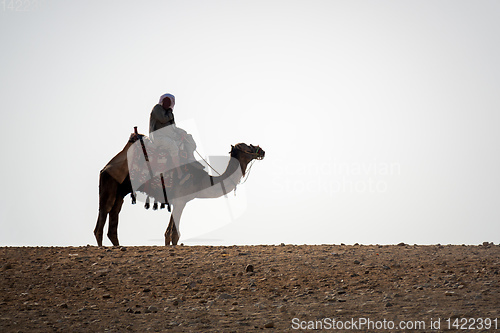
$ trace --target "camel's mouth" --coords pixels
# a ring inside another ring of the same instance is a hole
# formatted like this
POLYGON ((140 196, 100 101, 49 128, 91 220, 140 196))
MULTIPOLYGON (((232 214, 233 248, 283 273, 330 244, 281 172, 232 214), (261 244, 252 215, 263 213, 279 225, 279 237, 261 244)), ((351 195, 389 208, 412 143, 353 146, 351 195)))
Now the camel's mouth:
POLYGON ((257 159, 260 160, 264 159, 264 156, 266 156, 266 152, 262 149, 263 148, 257 147, 257 151, 255 152, 257 155, 257 159))
POLYGON ((262 160, 265 156, 265 151, 261 148, 258 146, 252 146, 255 150, 254 154, 256 155, 256 159, 258 160, 262 160))

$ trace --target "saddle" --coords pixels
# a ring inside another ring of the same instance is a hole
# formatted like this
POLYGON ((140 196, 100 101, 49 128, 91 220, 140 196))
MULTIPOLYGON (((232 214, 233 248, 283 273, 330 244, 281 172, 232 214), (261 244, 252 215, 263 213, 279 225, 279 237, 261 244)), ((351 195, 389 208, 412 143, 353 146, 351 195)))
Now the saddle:
MULTIPOLYGON (((175 168, 173 167, 170 155, 163 147, 155 145, 153 141, 147 136, 139 134, 132 134, 129 141, 133 144, 129 148, 127 154, 129 172, 133 190, 143 192, 156 199, 160 202, 164 201, 163 190, 164 186, 167 192, 171 192, 172 188, 178 185, 175 168), (144 144, 146 152, 145 154, 140 141, 141 137, 144 144), (152 172, 153 178, 151 176, 152 172)), ((196 144, 191 135, 179 128, 180 139, 179 141, 179 157, 181 170, 185 173, 190 174, 198 174, 200 170, 204 170, 204 166, 195 159, 193 153, 196 148, 196 144)))

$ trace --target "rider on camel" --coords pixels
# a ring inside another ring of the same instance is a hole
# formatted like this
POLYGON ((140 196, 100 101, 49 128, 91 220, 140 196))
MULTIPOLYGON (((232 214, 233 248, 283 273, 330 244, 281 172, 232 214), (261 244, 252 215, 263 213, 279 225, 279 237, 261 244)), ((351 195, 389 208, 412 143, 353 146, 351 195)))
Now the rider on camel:
POLYGON ((158 147, 164 148, 168 153, 170 155, 173 167, 177 170, 177 175, 181 184, 188 180, 191 175, 188 173, 184 174, 181 169, 180 164, 178 140, 180 139, 177 130, 174 119, 173 109, 175 104, 175 97, 171 94, 168 93, 161 96, 159 102, 152 110, 150 116, 150 126, 149 130, 150 136, 154 144, 158 147))

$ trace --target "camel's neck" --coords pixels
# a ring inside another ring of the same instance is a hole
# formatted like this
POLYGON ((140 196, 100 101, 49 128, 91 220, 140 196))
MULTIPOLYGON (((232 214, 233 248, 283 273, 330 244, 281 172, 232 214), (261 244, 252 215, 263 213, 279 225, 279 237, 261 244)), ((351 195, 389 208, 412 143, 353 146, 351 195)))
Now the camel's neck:
POLYGON ((211 198, 216 198, 229 193, 234 190, 242 177, 245 174, 249 161, 241 157, 237 156, 230 158, 228 165, 225 171, 222 175, 216 177, 212 177, 213 186, 211 186, 205 190, 203 192, 200 197, 211 198))
POLYGON ((228 165, 224 173, 218 177, 214 177, 214 183, 218 183, 223 182, 225 186, 229 185, 229 187, 226 187, 227 191, 229 192, 235 189, 237 184, 244 175, 247 169, 248 161, 247 161, 240 157, 231 157, 229 161, 228 165))

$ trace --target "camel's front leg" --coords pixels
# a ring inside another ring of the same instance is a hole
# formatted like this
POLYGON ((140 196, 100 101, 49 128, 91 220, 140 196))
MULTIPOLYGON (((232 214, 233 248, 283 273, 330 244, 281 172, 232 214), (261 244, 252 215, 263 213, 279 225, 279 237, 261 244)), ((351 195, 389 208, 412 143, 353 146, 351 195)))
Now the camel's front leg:
POLYGON ((173 246, 177 244, 180 237, 179 228, 180 219, 184 208, 186 204, 185 202, 175 202, 171 205, 173 205, 173 210, 170 219, 169 224, 165 233, 165 246, 169 246, 171 242, 173 246))
POLYGON ((169 246, 172 241, 172 245, 176 245, 179 238, 179 236, 172 216, 171 215, 167 229, 165 233, 165 246, 169 246))

